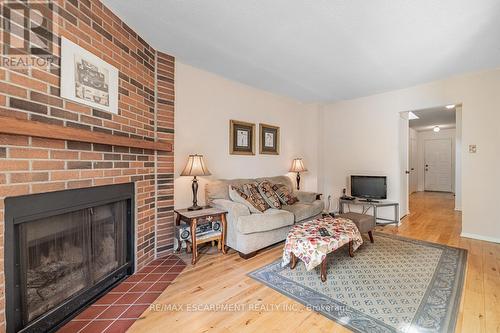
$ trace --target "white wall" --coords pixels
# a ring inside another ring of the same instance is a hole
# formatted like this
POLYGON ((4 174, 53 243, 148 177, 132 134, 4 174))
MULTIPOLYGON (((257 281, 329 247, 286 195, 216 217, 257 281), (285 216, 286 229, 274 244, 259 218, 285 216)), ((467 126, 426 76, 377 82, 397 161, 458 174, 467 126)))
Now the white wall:
MULTIPOLYGON (((200 205, 204 203, 204 187, 208 179, 227 178, 249 178, 263 176, 271 176, 287 174, 294 157, 303 157, 309 171, 301 175, 301 189, 317 191, 318 148, 318 132, 319 111, 317 105, 306 105, 288 98, 282 97, 238 83, 176 61, 176 101, 175 124, 175 208, 189 207, 192 203, 191 177, 178 177, 185 165, 188 155, 196 153, 204 155, 207 166, 212 173, 212 177, 200 177, 198 199, 200 205), (256 123, 256 134, 258 138, 258 123, 264 123, 280 126, 281 139, 280 155, 258 155, 258 139, 256 141, 256 156, 229 155, 229 119, 256 123)), ((295 175, 289 174, 295 180, 295 175)))
POLYGON ((451 172, 452 186, 452 191, 455 192, 455 179, 456 157, 456 145, 455 141, 456 131, 455 129, 443 129, 439 132, 435 132, 431 130, 425 131, 419 131, 417 135, 417 142, 418 150, 417 155, 418 187, 417 185, 418 191, 425 191, 425 141, 431 139, 450 139, 452 147, 451 151, 452 155, 452 168, 451 172))
POLYGON ((486 72, 470 74, 395 91, 326 105, 322 109, 324 130, 320 131, 323 142, 322 155, 322 192, 326 195, 333 193, 337 199, 346 183, 346 176, 353 171, 384 173, 389 176, 388 191, 389 199, 398 200, 400 191, 399 166, 399 112, 426 108, 454 103, 462 103, 462 200, 463 222, 462 231, 465 236, 487 239, 500 242, 500 223, 495 208, 500 200, 498 192, 500 185, 500 95, 500 69, 486 72), (468 144, 477 144, 477 154, 468 153, 468 144))
MULTIPOLYGON (((390 200, 399 200, 400 189, 399 140, 399 112, 420 109, 454 103, 462 103, 462 145, 457 154, 462 163, 461 184, 462 189, 463 235, 500 242, 500 223, 494 209, 500 200, 497 189, 500 185, 500 124, 500 70, 465 75, 396 91, 325 105, 306 105, 290 99, 265 92, 177 62, 176 69, 176 86, 175 207, 185 207, 191 204, 190 178, 178 176, 189 154, 195 153, 204 154, 214 178, 252 177, 285 174, 295 156, 303 156, 310 171, 303 175, 303 188, 307 190, 318 190, 327 196, 333 194, 333 210, 335 210, 342 188, 346 187, 347 176, 352 173, 368 173, 389 175, 388 196, 390 200), (263 122, 281 126, 281 154, 277 156, 256 155, 251 157, 228 155, 229 118, 257 123, 263 122), (475 155, 468 152, 468 144, 476 144, 478 150, 475 155)), ((203 189, 206 179, 201 179, 199 198, 203 204, 203 189)), ((384 215, 390 216, 390 211, 386 211, 384 215)), ((460 181, 455 181, 458 189, 460 181)))

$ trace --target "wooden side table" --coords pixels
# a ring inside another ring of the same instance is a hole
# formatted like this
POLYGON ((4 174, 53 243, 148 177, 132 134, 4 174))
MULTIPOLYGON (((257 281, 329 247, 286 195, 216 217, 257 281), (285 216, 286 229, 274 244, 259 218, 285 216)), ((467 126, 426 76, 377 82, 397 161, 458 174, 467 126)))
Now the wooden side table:
POLYGON ((226 248, 225 243, 226 239, 227 223, 226 217, 227 211, 210 207, 208 207, 203 209, 194 211, 190 211, 187 209, 179 209, 174 211, 177 215, 175 224, 178 226, 182 220, 183 221, 190 226, 192 255, 192 265, 196 264, 198 257, 197 245, 216 240, 218 241, 218 248, 223 252, 221 253, 226 254, 226 248), (220 221, 222 225, 222 231, 214 235, 198 239, 196 235, 197 226, 206 223, 220 221))

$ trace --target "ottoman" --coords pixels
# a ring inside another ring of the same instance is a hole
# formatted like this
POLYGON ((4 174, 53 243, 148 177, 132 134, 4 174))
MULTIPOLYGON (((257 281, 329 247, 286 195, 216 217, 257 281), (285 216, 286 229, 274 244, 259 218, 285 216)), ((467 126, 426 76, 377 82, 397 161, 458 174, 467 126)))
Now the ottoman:
POLYGON ((374 241, 372 231, 375 227, 376 224, 374 216, 370 215, 352 212, 345 213, 339 214, 337 216, 348 219, 352 220, 358 228, 360 233, 368 233, 371 243, 375 242, 374 241))
POLYGON ((282 264, 282 268, 289 264, 291 269, 295 268, 299 258, 305 265, 306 270, 309 271, 321 264, 321 271, 320 275, 322 283, 326 281, 327 265, 327 255, 348 243, 349 248, 349 254, 352 258, 354 252, 363 242, 360 232, 354 223, 350 220, 342 218, 332 218, 331 216, 293 225, 287 236, 283 251, 282 264))

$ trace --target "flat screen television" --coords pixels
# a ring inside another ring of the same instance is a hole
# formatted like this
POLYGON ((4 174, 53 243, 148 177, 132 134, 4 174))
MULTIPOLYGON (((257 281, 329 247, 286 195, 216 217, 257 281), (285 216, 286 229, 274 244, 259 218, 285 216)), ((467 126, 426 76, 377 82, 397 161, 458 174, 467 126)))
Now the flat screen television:
POLYGON ((373 176, 355 175, 351 175, 350 184, 351 182, 351 196, 365 199, 369 201, 376 199, 387 199, 387 176, 373 176))

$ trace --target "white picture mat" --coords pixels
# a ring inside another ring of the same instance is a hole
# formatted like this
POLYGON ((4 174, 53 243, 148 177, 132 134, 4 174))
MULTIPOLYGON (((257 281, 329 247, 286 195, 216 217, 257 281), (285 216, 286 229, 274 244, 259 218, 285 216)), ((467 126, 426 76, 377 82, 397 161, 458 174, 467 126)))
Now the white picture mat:
POLYGON ((265 132, 264 135, 265 140, 264 141, 264 146, 270 148, 274 148, 274 133, 270 132, 265 132))
POLYGON ((117 114, 118 114, 118 74, 119 72, 117 68, 104 61, 95 55, 65 38, 61 38, 61 84, 60 89, 61 93, 61 97, 102 110, 117 114), (105 68, 109 74, 109 106, 78 98, 75 93, 75 55, 78 55, 84 58, 101 68, 105 68))
POLYGON ((248 140, 249 132, 244 130, 237 130, 237 146, 240 147, 248 147, 249 145, 248 140))

